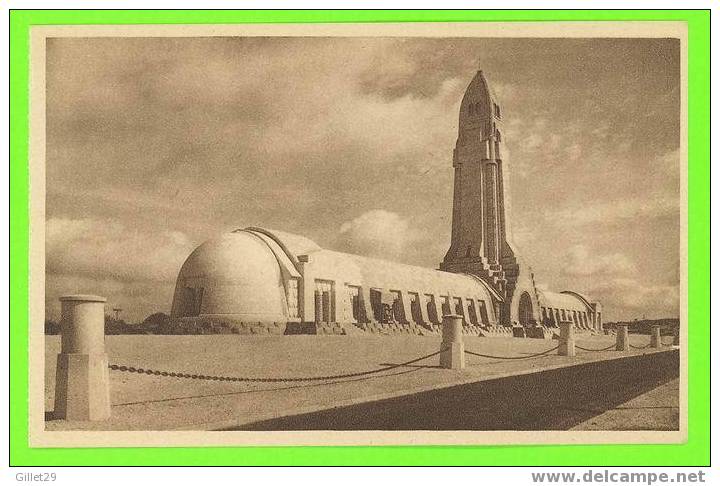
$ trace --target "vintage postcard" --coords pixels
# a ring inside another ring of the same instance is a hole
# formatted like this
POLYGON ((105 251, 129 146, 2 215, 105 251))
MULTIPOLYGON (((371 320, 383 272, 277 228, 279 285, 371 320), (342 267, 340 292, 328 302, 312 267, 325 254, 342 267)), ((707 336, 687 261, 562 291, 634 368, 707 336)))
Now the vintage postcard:
POLYGON ((681 443, 687 438, 686 24, 678 22, 290 24, 145 26, 60 26, 31 28, 31 221, 30 446, 304 445, 681 443))

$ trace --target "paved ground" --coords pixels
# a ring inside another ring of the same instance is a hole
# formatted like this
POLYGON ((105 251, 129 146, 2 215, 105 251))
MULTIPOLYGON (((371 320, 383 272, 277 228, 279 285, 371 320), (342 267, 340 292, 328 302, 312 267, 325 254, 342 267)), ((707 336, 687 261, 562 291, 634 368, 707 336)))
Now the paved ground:
POLYGON ((571 430, 679 430, 679 379, 676 378, 594 417, 575 426, 571 430))
MULTIPOLYGON (((677 430, 677 418, 665 415, 648 417, 644 408, 639 410, 631 403, 641 401, 639 397, 627 403, 627 399, 650 389, 664 402, 669 399, 655 387, 677 375, 678 353, 663 353, 652 355, 641 355, 601 362, 595 362, 534 373, 480 381, 386 399, 262 421, 231 428, 231 430, 533 430, 584 430, 677 430), (599 421, 592 427, 582 427, 590 418, 607 410, 620 412, 620 416, 610 416, 599 421)), ((677 408, 670 411, 677 415, 677 408)), ((668 391, 678 393, 677 388, 668 391)))
MULTIPOLYGON (((71 422, 52 419, 55 357, 59 349, 59 338, 47 337, 46 390, 47 430, 139 430, 202 429, 245 426, 290 415, 315 412, 320 410, 427 391, 443 387, 615 358, 622 355, 616 352, 579 352, 576 358, 561 357, 554 354, 532 359, 508 360, 468 357, 469 368, 462 372, 439 369, 437 355, 409 366, 366 377, 305 383, 233 383, 170 378, 110 371, 113 418, 103 422, 71 422)), ((111 363, 153 369, 212 375, 225 375, 255 377, 296 377, 358 372, 407 361, 436 352, 440 344, 439 338, 419 337, 268 336, 262 337, 224 335, 220 336, 109 336, 106 341, 111 363)), ((530 339, 466 338, 466 349, 482 353, 503 356, 525 356, 557 346, 557 341, 530 339)), ((597 349, 613 343, 613 336, 578 338, 579 346, 597 349)), ((631 336, 634 345, 646 345, 649 336, 631 336)), ((628 356, 654 352, 646 349, 622 354, 628 356)), ((629 383, 635 395, 647 391, 629 383)), ((546 388, 539 388, 533 396, 547 394, 546 388)), ((579 383, 592 383, 581 376, 574 378, 579 383)), ((633 397, 624 393, 623 402, 633 397)))

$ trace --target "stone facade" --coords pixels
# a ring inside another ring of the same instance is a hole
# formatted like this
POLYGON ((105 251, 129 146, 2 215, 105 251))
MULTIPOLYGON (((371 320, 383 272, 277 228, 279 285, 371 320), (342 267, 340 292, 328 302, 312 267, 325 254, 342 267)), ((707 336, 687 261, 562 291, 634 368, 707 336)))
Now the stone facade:
POLYGON ((533 271, 516 253, 508 227, 509 209, 506 194, 507 162, 504 158, 501 105, 483 73, 479 71, 470 84, 461 103, 458 138, 452 159, 455 173, 451 244, 439 271, 326 250, 307 238, 279 231, 256 227, 240 229, 202 244, 188 257, 178 276, 171 314, 177 320, 208 319, 225 323, 232 332, 244 334, 292 334, 303 333, 337 335, 368 334, 439 335, 443 315, 456 314, 462 317, 463 333, 479 336, 553 337, 560 320, 572 320, 577 330, 601 331, 600 305, 575 292, 551 293, 537 291, 533 271))
POLYGON ((326 250, 304 237, 264 228, 244 228, 206 242, 197 248, 186 260, 178 276, 171 316, 178 321, 209 320, 222 323, 242 334, 292 333, 305 332, 316 334, 351 334, 355 333, 437 335, 443 314, 455 312, 463 316, 468 333, 479 333, 481 328, 489 329, 498 324, 495 308, 499 295, 483 280, 471 275, 457 274, 326 250), (278 326, 280 322, 289 324, 280 330, 278 326))
MULTIPOLYGON (((458 137, 453 155, 454 186, 451 245, 440 266, 441 270, 476 275, 490 284, 502 297, 497 309, 500 323, 506 326, 516 324, 526 328, 537 326, 557 326, 557 320, 549 318, 549 306, 541 306, 541 294, 536 287, 532 269, 519 258, 513 244, 507 221, 509 210, 506 200, 505 185, 508 175, 507 162, 504 158, 503 112, 501 104, 483 72, 479 70, 466 90, 460 107, 458 137)), ((579 294, 574 294, 577 300, 562 307, 575 313, 578 328, 595 329, 597 303, 591 303, 579 294)))

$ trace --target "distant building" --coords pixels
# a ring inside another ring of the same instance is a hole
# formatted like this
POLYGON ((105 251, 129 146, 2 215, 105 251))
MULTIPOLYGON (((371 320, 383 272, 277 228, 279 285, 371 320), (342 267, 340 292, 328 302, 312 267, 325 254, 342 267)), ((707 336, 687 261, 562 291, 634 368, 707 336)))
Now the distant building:
MULTIPOLYGON (((508 170, 503 165, 503 137, 501 105, 483 74, 479 70, 467 89, 460 107, 459 133, 453 159, 455 173, 451 244, 439 271, 327 250, 304 237, 262 228, 245 228, 203 243, 186 260, 178 276, 171 314, 174 319, 216 319, 234 323, 248 332, 324 332, 347 334, 364 332, 430 334, 436 333, 443 314, 456 313, 463 316, 467 332, 479 335, 506 334, 512 326, 544 330, 556 327, 559 320, 572 320, 578 330, 602 331, 601 305, 576 292, 541 292, 536 288, 531 268, 522 262, 512 244, 506 223, 508 215, 504 186, 508 170)), ((529 335, 543 336, 547 333, 527 331, 529 335)))

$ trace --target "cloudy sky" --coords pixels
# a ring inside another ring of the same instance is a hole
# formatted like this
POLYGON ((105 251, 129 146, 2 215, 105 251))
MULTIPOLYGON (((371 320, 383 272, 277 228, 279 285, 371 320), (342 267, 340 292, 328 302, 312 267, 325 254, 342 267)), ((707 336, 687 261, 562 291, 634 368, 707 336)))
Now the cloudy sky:
POLYGON ((257 225, 303 234, 325 247, 437 268, 449 244, 452 191, 452 152, 457 134, 457 111, 464 90, 480 65, 502 99, 514 240, 543 288, 581 290, 602 301, 606 319, 677 316, 679 268, 679 44, 673 40, 438 39, 340 38, 88 38, 48 40, 47 58, 47 312, 56 317, 60 293, 89 292, 108 296, 110 307, 122 306, 125 319, 138 320, 155 311, 169 311, 175 278, 184 259, 202 241, 234 228, 257 225))

